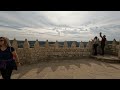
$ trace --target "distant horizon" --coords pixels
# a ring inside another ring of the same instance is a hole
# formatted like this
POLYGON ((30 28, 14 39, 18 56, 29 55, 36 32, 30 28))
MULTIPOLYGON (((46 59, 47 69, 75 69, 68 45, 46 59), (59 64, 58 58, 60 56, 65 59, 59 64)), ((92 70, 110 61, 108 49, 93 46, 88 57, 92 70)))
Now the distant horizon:
MULTIPOLYGON (((38 41, 42 41, 46 42, 47 40, 38 40, 38 41)), ((26 39, 29 41, 35 41, 37 40, 30 40, 26 39)), ((48 40, 48 42, 57 42, 55 41, 50 41, 48 40)), ((24 40, 18 40, 16 39, 18 41, 26 41, 24 40)), ((13 41, 14 39, 10 39, 8 40, 13 41)), ((63 42, 65 41, 60 41, 56 40, 59 42, 63 42)), ((90 42, 88 41, 81 41, 84 42, 90 42)), ((106 40, 109 41, 114 41, 112 40, 106 40)), ((71 39, 71 42, 75 42, 73 41, 71 39)), ((75 41, 78 42, 82 42, 80 41, 75 41)), ((115 40, 118 41, 119 43, 119 40, 115 40)), ((70 40, 66 40, 69 41, 70 41, 70 40)))

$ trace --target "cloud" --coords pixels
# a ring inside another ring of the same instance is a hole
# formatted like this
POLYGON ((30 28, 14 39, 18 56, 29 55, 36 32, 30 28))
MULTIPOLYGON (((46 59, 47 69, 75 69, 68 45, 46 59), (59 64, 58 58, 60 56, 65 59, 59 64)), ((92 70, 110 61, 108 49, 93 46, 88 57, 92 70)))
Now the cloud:
POLYGON ((108 40, 113 40, 115 37, 118 41, 120 39, 119 34, 120 36, 120 11, 0 11, 0 35, 3 36, 7 36, 11 39, 14 37, 18 38, 16 39, 24 40, 24 38, 28 38, 31 40, 35 40, 39 38, 41 40, 45 40, 47 39, 52 41, 57 40, 63 41, 67 40, 84 41, 88 41, 96 36, 99 36, 99 32, 103 32, 107 37, 108 40))

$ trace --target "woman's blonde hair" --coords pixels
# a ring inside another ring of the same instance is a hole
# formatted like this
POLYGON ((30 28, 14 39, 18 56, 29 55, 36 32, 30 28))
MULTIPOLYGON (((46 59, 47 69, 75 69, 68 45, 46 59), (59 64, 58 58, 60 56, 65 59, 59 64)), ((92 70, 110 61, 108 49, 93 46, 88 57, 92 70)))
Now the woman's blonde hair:
POLYGON ((0 39, 4 39, 4 44, 6 47, 10 47, 11 45, 9 39, 6 37, 0 37, 0 39))

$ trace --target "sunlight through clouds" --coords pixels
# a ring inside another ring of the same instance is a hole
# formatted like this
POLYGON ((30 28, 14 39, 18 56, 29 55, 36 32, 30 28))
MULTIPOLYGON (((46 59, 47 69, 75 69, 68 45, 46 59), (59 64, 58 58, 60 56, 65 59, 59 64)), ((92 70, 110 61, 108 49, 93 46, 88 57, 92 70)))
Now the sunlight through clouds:
POLYGON ((103 32, 107 37, 108 40, 113 40, 115 37, 117 41, 118 40, 120 39, 119 34, 120 36, 120 11, 0 11, 0 36, 6 36, 11 39, 12 39, 15 37, 19 40, 23 40, 26 38, 28 38, 30 40, 34 40, 38 39, 42 41, 43 40, 47 40, 54 41, 58 40, 60 41, 71 40, 79 41, 83 40, 84 41, 88 41, 94 38, 94 36, 99 36, 99 32, 103 32))

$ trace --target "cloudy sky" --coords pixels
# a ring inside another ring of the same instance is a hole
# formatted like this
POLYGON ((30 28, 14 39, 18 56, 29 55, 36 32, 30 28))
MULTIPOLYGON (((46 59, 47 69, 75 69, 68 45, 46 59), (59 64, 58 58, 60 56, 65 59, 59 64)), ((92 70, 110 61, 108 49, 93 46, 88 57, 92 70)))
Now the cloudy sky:
POLYGON ((0 11, 0 36, 6 36, 11 39, 15 38, 14 37, 18 40, 25 40, 26 37, 29 40, 34 40, 38 39, 39 41, 43 41, 47 40, 52 41, 66 41, 64 40, 71 41, 88 41, 94 38, 94 36, 98 36, 99 38, 99 33, 101 32, 107 36, 107 40, 112 40, 115 38, 116 40, 120 40, 120 11, 0 11))

